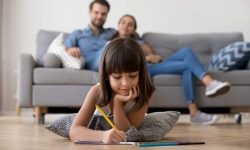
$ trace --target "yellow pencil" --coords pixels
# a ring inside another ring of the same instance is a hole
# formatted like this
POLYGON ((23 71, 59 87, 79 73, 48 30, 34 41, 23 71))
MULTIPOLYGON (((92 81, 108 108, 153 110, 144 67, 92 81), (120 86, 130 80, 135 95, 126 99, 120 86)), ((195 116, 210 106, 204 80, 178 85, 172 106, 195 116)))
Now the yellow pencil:
POLYGON ((96 107, 97 109, 102 115, 111 126, 112 128, 116 128, 114 124, 112 122, 103 111, 96 103, 96 107))

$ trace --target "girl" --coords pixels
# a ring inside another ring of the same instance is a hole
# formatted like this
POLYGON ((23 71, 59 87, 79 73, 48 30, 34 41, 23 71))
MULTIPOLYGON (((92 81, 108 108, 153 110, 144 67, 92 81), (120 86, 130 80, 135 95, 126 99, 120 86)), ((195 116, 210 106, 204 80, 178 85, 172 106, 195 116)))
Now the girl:
POLYGON ((99 76, 100 82, 92 87, 89 91, 77 115, 72 124, 70 131, 70 138, 72 141, 77 140, 96 141, 106 143, 117 143, 126 140, 125 132, 132 126, 139 127, 143 121, 145 113, 147 112, 148 106, 155 88, 151 82, 148 72, 144 55, 142 50, 136 42, 130 38, 118 38, 108 44, 102 56, 99 71, 99 76), (105 131, 100 131, 88 129, 87 126, 94 113, 96 104, 102 106, 107 106, 114 119, 113 120, 116 128, 105 131))
POLYGON ((118 23, 118 31, 113 38, 120 37, 129 37, 134 38, 144 51, 146 55, 146 59, 148 63, 148 68, 149 72, 152 76, 160 74, 178 74, 182 75, 184 92, 185 92, 186 102, 188 103, 188 107, 191 115, 190 122, 196 124, 212 124, 216 122, 219 118, 215 115, 210 115, 199 111, 194 101, 195 101, 193 81, 193 74, 204 83, 206 87, 206 91, 205 95, 210 97, 215 96, 226 93, 230 89, 230 84, 227 82, 221 82, 214 79, 209 75, 207 73, 201 63, 192 51, 192 50, 188 48, 184 48, 180 50, 165 60, 164 60, 158 55, 153 53, 152 48, 146 43, 138 38, 138 36, 136 33, 137 24, 135 18, 130 15, 125 15, 121 17, 118 23))

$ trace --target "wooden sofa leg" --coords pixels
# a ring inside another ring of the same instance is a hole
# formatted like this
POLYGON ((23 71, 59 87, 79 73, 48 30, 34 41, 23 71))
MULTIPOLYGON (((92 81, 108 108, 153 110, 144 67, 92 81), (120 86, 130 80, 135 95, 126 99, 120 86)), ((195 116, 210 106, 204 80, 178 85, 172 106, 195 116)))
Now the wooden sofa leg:
POLYGON ((35 118, 35 123, 38 124, 44 124, 45 122, 45 115, 48 111, 47 107, 35 107, 35 116, 34 114, 35 118))
POLYGON ((42 111, 42 107, 35 107, 35 123, 37 124, 41 123, 40 122, 42 111))
POLYGON ((17 101, 16 103, 16 115, 19 116, 20 116, 21 113, 21 109, 17 101))

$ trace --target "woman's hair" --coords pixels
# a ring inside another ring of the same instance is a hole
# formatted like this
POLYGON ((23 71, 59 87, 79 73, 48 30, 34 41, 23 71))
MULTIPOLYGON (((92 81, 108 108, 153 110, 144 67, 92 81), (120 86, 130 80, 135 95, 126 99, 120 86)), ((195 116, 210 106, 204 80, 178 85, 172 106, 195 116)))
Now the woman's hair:
MULTIPOLYGON (((137 28, 137 22, 134 16, 133 16, 129 14, 126 14, 124 15, 119 19, 118 24, 118 26, 125 17, 129 17, 133 20, 134 24, 134 28, 135 32, 137 28)), ((138 34, 136 32, 129 37, 133 38, 132 39, 136 40, 140 38, 138 34)), ((111 39, 114 39, 119 37, 119 32, 117 31, 113 36, 111 39)))
POLYGON ((110 101, 112 98, 112 91, 109 81, 109 76, 113 73, 126 73, 139 71, 139 95, 136 100, 136 109, 140 109, 143 105, 145 103, 150 99, 155 89, 154 85, 153 85, 148 72, 145 57, 143 52, 139 45, 132 39, 130 38, 117 38, 109 43, 105 49, 105 50, 102 56, 99 69, 99 77, 101 88, 101 98, 99 98, 103 101, 99 102, 103 105, 107 105, 110 101))

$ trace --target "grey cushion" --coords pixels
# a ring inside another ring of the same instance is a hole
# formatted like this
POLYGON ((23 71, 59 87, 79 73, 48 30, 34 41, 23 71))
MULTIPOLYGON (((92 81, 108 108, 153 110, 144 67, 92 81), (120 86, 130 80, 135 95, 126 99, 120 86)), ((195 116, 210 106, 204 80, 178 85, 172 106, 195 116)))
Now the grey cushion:
MULTIPOLYGON (((248 69, 244 70, 236 70, 225 73, 220 71, 209 71, 209 75, 210 75, 216 79, 223 81, 230 81, 230 84, 233 85, 246 85, 246 86, 250 84, 249 75, 250 77, 250 70, 248 69)), ((157 75, 152 78, 154 83, 157 87, 171 87, 173 86, 178 87, 182 87, 182 79, 180 75, 176 75, 162 74, 161 75, 157 75)), ((193 83, 197 86, 204 86, 204 84, 199 80, 195 78, 194 80, 195 82, 193 83)))
POLYGON ((153 49, 156 53, 161 55, 163 58, 167 58, 171 55, 182 48, 183 48, 187 47, 192 49, 197 55, 203 64, 207 65, 211 58, 212 54, 216 53, 218 50, 222 48, 231 43, 239 41, 244 41, 243 36, 243 34, 239 32, 225 33, 213 33, 191 34, 175 34, 161 33, 147 32, 142 36, 143 40, 147 42, 153 49))
POLYGON ((157 112, 149 114, 145 116, 145 119, 140 128, 138 129, 132 126, 126 133, 127 137, 127 141, 141 142, 146 141, 155 141, 163 139, 166 134, 171 130, 178 119, 180 114, 179 112, 173 111, 167 111, 165 112, 157 112))
MULTIPOLYGON (((70 128, 73 122, 73 121, 77 114, 70 114, 58 118, 54 121, 51 123, 46 127, 45 128, 63 137, 68 138, 69 138, 69 134, 70 128)), ((112 128, 102 116, 93 116, 89 124, 88 123, 88 128, 96 130, 107 130, 112 128)), ((109 119, 113 120, 112 117, 109 119)))
POLYGON ((62 63, 59 57, 54 54, 50 53, 46 53, 43 57, 43 66, 49 68, 60 68, 62 64, 62 63))
POLYGON ((65 68, 40 68, 42 67, 34 69, 34 73, 33 77, 34 81, 32 81, 36 84, 46 84, 50 85, 55 84, 66 85, 64 84, 75 85, 83 85, 81 84, 88 85, 92 85, 97 83, 98 81, 98 72, 93 71, 89 70, 80 70, 65 68))
MULTIPOLYGON (((150 141, 159 140, 161 139, 171 130, 178 119, 180 114, 179 112, 171 111, 168 111, 164 112, 159 112, 151 113, 145 116, 145 119, 141 126, 138 130, 134 127, 132 126, 126 133, 127 137, 127 141, 150 141)), ((67 115, 60 117, 54 121, 49 124, 49 125, 45 128, 54 133, 64 137, 69 138, 69 131, 72 123, 76 115, 77 114, 69 114, 71 115, 67 115)), ((94 129, 97 130, 108 130, 112 128, 102 116, 94 116, 90 122, 88 126, 88 128, 94 129)), ((110 117, 111 121, 114 118, 110 117)))
MULTIPOLYGON (((37 33, 36 44, 37 49, 36 52, 36 56, 37 64, 38 66, 42 66, 43 64, 43 57, 46 53, 49 46, 54 39, 61 33, 63 33, 58 31, 53 31, 39 30, 38 35, 37 33)), ((65 35, 68 36, 68 34, 65 35)))
POLYGON ((236 42, 227 46, 219 51, 213 56, 211 61, 208 66, 208 69, 211 70, 217 70, 226 71, 235 70, 246 69, 250 58, 250 42, 236 42))
POLYGON ((69 138, 69 132, 71 125, 73 121, 76 116, 76 114, 69 114, 71 115, 67 115, 60 117, 51 123, 46 127, 45 128, 63 137, 69 138))

